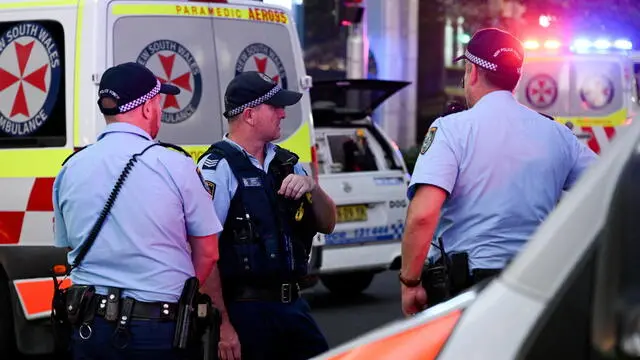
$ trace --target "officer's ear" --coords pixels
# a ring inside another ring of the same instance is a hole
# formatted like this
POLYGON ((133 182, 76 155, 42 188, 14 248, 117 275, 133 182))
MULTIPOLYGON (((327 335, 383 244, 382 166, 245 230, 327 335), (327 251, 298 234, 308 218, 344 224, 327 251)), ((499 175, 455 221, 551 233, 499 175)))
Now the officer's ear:
POLYGON ((154 112, 156 112, 155 99, 156 101, 155 97, 143 103, 141 110, 142 114, 143 117, 148 120, 153 119, 154 115, 154 112))
POLYGON ((480 68, 476 65, 470 62, 467 62, 467 65, 465 65, 469 68, 467 69, 468 75, 467 80, 465 85, 474 85, 479 81, 480 75, 480 68))
POLYGON ((243 111, 243 120, 248 123, 252 127, 256 125, 257 121, 257 109, 255 108, 248 108, 243 111))

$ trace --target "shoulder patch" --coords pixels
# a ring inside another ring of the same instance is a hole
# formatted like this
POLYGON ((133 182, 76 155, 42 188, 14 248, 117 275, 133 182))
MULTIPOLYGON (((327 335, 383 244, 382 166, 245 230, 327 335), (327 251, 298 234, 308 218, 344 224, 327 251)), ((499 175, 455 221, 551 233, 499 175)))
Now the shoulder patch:
POLYGON ((208 180, 204 180, 205 183, 207 187, 207 190, 211 196, 213 198, 215 194, 216 185, 215 183, 208 180))
POLYGON ((210 190, 210 188, 206 181, 205 181, 199 168, 197 166, 196 168, 196 172, 204 188, 208 193, 212 194, 210 190))
POLYGON ((420 152, 420 154, 424 154, 430 147, 435 137, 436 132, 438 128, 436 127, 431 127, 425 136, 420 152))

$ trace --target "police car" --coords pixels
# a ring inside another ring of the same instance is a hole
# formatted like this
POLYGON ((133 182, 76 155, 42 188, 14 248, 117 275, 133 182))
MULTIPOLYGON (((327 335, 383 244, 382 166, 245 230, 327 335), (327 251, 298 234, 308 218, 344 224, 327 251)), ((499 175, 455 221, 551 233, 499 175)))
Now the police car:
MULTIPOLYGON (((277 81, 284 88, 305 93, 312 83, 305 71, 302 52, 291 14, 284 8, 254 1, 219 0, 211 2, 181 1, 107 1, 73 0, 40 1, 0 0, 0 353, 2 358, 17 359, 17 353, 46 354, 53 350, 49 322, 52 293, 51 266, 67 262, 64 251, 53 247, 52 185, 64 159, 76 149, 94 142, 106 124, 97 107, 97 87, 103 71, 114 64, 133 61, 146 65, 162 81, 182 88, 181 94, 162 96, 163 124, 157 139, 182 146, 196 159, 213 142, 221 139, 228 125, 222 116, 224 88, 238 72, 254 70, 264 73, 277 81)), ((305 95, 299 103, 287 109, 287 120, 282 122, 280 145, 298 154, 304 167, 315 176, 313 137, 309 96, 305 95)))
POLYGON ((351 295, 359 293, 369 286, 375 274, 390 268, 400 268, 400 243, 408 202, 406 198, 408 179, 407 169, 397 146, 371 119, 372 112, 389 97, 409 84, 405 81, 359 80, 315 81, 311 90, 311 95, 320 184, 336 203, 338 215, 336 228, 332 234, 322 236, 323 245, 320 278, 323 285, 336 294, 351 295))

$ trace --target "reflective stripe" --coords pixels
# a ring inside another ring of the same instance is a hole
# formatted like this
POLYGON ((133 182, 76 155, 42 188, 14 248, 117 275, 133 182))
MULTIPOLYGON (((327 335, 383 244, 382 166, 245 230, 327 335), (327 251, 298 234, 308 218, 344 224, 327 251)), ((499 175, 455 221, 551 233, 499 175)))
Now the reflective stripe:
MULTIPOLYGON (((53 278, 40 278, 16 280, 13 282, 26 319, 30 320, 49 317, 51 312, 51 308, 53 293, 53 278)), ((71 285, 71 279, 65 279, 62 286, 67 287, 71 285)))
POLYGON ((260 8, 256 6, 252 6, 248 9, 246 4, 243 9, 235 7, 218 5, 214 6, 208 6, 185 4, 181 5, 167 4, 151 4, 147 5, 137 4, 114 4, 111 9, 113 15, 160 15, 179 16, 202 17, 228 18, 285 24, 289 22, 288 15, 280 10, 268 8, 260 8))
POLYGON ((55 177, 59 171, 62 163, 66 157, 72 153, 73 149, 58 148, 60 149, 4 149, 0 150, 0 164, 2 164, 0 171, 0 178, 22 178, 45 177, 55 177))
POLYGON ((573 117, 569 116, 569 117, 558 116, 554 118, 563 124, 570 121, 574 125, 580 127, 586 127, 605 126, 612 127, 625 125, 627 122, 627 110, 624 108, 606 116, 598 117, 591 117, 587 116, 573 117))
MULTIPOLYGON (((311 139, 309 123, 305 121, 296 132, 282 142, 277 144, 295 153, 299 156, 299 161, 303 163, 307 163, 311 162, 311 144, 310 139, 311 139)), ((210 145, 181 145, 181 147, 191 154, 195 161, 208 149, 210 145)))
POLYGON ((20 211, 0 211, 0 244, 17 244, 19 241, 24 218, 26 212, 20 211))
POLYGON ((50 7, 70 5, 75 5, 77 2, 77 0, 51 0, 47 1, 26 1, 20 2, 0 3, 0 9, 26 8, 35 7, 50 7))
POLYGON ((616 134, 616 129, 613 127, 581 127, 582 133, 583 134, 589 135, 589 139, 586 139, 586 143, 588 147, 592 149, 595 153, 600 154, 603 148, 606 148, 608 144, 612 141, 616 134))
POLYGON ((82 56, 82 38, 83 28, 82 30, 83 23, 85 0, 79 0, 77 9, 76 26, 75 53, 74 78, 74 88, 73 125, 73 142, 74 146, 82 146, 81 142, 80 125, 80 89, 81 85, 80 78, 81 80, 82 56))
POLYGON ((327 358, 330 360, 367 360, 371 359, 384 360, 395 360, 399 359, 408 360, 428 360, 435 359, 450 336, 462 313, 460 309, 421 325, 406 330, 347 351, 344 353, 327 358))
POLYGON ((31 190, 30 196, 27 204, 26 211, 46 211, 51 212, 53 211, 52 198, 52 189, 55 178, 51 177, 46 178, 36 178, 31 190))
POLYGON ((299 156, 299 161, 305 163, 311 163, 311 134, 310 130, 309 121, 304 121, 297 131, 288 138, 277 144, 282 147, 295 153, 299 156))

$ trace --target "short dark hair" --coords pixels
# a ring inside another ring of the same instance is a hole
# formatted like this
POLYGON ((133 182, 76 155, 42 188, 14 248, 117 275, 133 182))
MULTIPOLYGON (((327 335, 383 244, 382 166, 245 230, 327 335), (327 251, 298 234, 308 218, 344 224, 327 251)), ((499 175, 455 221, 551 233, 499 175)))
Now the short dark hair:
POLYGON ((519 81, 520 77, 517 75, 507 75, 494 72, 488 71, 477 66, 479 72, 485 79, 489 84, 501 90, 505 90, 511 92, 513 92, 519 81))

